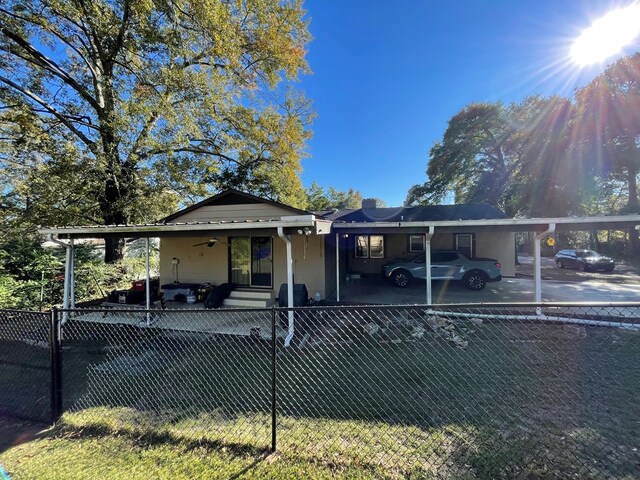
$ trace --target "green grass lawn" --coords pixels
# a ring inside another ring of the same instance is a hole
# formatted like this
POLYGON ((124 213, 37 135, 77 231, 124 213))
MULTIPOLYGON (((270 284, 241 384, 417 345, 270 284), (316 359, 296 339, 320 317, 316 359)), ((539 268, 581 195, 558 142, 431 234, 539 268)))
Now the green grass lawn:
POLYGON ((48 437, 15 447, 0 455, 0 462, 17 478, 68 478, 73 469, 102 477, 124 475, 135 478, 229 478, 242 472, 243 478, 328 478, 334 475, 357 478, 515 478, 638 478, 639 471, 640 405, 640 334, 630 331, 544 324, 486 323, 480 326, 465 325, 469 346, 464 350, 430 334, 417 341, 395 343, 389 338, 333 331, 335 341, 305 349, 278 349, 278 457, 275 461, 263 459, 270 442, 271 361, 269 344, 257 340, 202 336, 178 336, 157 331, 80 326, 68 334, 63 353, 66 411, 60 428, 48 437))

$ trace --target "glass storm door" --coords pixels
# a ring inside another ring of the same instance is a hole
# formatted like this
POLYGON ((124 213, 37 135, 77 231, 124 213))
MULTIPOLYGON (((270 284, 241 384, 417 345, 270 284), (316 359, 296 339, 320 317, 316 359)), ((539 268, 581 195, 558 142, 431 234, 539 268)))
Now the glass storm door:
POLYGON ((271 237, 232 237, 230 240, 230 281, 239 286, 272 287, 272 241, 271 237))
POLYGON ((272 287, 272 241, 271 237, 251 237, 251 286, 272 287))

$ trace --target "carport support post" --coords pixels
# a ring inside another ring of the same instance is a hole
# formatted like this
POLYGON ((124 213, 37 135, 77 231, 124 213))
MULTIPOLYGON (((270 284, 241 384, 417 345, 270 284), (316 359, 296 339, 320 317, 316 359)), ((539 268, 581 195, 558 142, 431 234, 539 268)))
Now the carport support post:
POLYGON ((284 234, 283 227, 277 227, 278 237, 282 238, 286 245, 287 269, 287 304, 288 310, 287 314, 288 318, 288 332, 285 338, 284 344, 285 348, 289 346, 294 334, 294 313, 293 309, 294 305, 294 297, 293 292, 294 288, 293 283, 293 268, 292 249, 292 245, 290 237, 284 234))
POLYGON ((340 234, 336 233, 335 237, 336 241, 336 299, 339 303, 340 299, 340 272, 339 251, 339 247, 340 237, 339 239, 340 234))
POLYGON ((70 241, 70 308, 75 310, 75 250, 74 241, 72 238, 70 241))
POLYGON ((150 253, 150 241, 148 236, 145 240, 145 257, 146 279, 145 291, 146 299, 146 325, 149 326, 150 324, 150 313, 149 311, 151 307, 150 294, 150 259, 149 261, 150 253))
POLYGON ((63 302, 63 306, 62 323, 64 324, 68 318, 69 298, 69 291, 71 279, 71 267, 72 269, 71 261, 72 255, 71 248, 70 244, 66 244, 66 251, 65 274, 64 279, 63 302))
POLYGON ((431 258, 430 254, 431 250, 431 239, 434 233, 434 226, 429 226, 427 231, 425 235, 425 252, 426 286, 426 304, 431 306, 432 302, 432 296, 431 273, 431 258))
POLYGON ((541 247, 540 242, 542 238, 555 231, 555 224, 549 224, 547 230, 544 231, 535 235, 534 242, 534 297, 535 295, 534 301, 539 304, 542 300, 541 293, 541 247))

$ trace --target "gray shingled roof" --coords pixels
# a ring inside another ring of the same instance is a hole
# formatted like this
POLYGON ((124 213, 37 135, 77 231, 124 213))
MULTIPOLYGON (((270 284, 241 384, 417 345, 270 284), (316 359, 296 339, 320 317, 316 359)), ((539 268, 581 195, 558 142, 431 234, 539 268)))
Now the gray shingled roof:
POLYGON ((336 222, 355 223, 366 222, 395 222, 428 221, 473 220, 496 219, 503 219, 508 217, 501 210, 486 203, 476 204, 444 205, 410 207, 380 208, 366 208, 316 212, 321 215, 336 222))

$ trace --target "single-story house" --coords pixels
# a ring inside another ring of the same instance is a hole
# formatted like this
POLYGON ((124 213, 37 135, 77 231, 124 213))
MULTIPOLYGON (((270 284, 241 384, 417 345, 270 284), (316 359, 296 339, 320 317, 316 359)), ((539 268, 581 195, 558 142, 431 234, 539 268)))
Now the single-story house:
MULTIPOLYGON (((507 218, 500 210, 485 204, 390 208, 377 208, 375 204, 364 202, 363 208, 311 213, 237 191, 229 190, 173 214, 162 220, 162 224, 203 224, 225 226, 247 226, 233 231, 221 229, 212 234, 193 236, 167 236, 160 239, 160 283, 165 285, 178 282, 219 284, 229 282, 243 289, 277 293, 280 285, 287 282, 287 241, 292 245, 292 272, 294 283, 305 284, 310 294, 325 298, 336 294, 338 278, 342 282, 347 275, 380 275, 382 265, 395 258, 414 252, 425 252, 425 227, 410 225, 417 222, 452 220, 473 220, 507 218), (309 225, 284 229, 289 241, 270 225, 276 220, 309 219, 309 225)), ((431 240, 431 249, 459 249, 469 256, 497 258, 502 264, 504 276, 515 276, 515 245, 513 232, 480 230, 463 226, 458 229, 434 234, 431 240)), ((242 302, 232 300, 227 304, 241 306, 242 302)))
MULTIPOLYGON (((233 298, 227 299, 226 306, 265 306, 273 302, 282 284, 287 284, 286 304, 294 305, 293 284, 305 284, 310 296, 340 300, 340 285, 350 276, 379 275, 383 264, 401 255, 437 249, 459 250, 470 256, 495 258, 501 263, 503 277, 514 276, 516 258, 514 233, 520 231, 535 232, 535 302, 541 299, 540 260, 540 241, 554 231, 629 229, 640 225, 640 215, 509 219, 499 210, 486 204, 448 205, 416 207, 380 208, 368 201, 359 209, 310 212, 235 190, 227 190, 151 224, 44 228, 39 232, 68 246, 65 288, 65 306, 73 306, 73 241, 82 238, 160 238, 160 284, 169 289, 177 284, 233 283, 237 287, 233 298)), ((430 304, 430 280, 428 276, 425 303, 430 304)))

